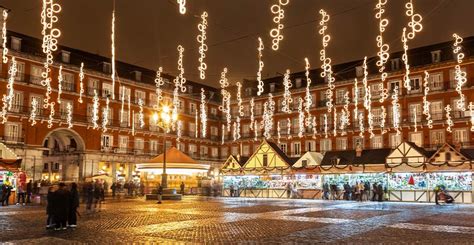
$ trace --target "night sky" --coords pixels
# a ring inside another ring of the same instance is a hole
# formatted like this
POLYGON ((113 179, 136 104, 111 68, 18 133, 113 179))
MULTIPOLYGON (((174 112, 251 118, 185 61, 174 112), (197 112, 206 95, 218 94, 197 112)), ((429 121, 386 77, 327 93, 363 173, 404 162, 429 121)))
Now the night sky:
MULTIPOLYGON (((321 39, 317 31, 320 16, 318 12, 323 7, 331 16, 328 31, 332 37, 327 53, 333 60, 333 64, 361 59, 365 56, 374 56, 377 51, 375 38, 378 32, 378 23, 374 18, 376 0, 291 0, 285 8, 285 18, 282 22, 287 28, 282 31, 284 37, 277 52, 271 49, 270 29, 274 27, 270 7, 276 0, 187 0, 187 15, 179 14, 176 0, 116 0, 116 55, 118 60, 156 70, 158 66, 163 66, 164 72, 177 75, 177 45, 184 45, 185 78, 217 87, 221 70, 227 66, 229 70, 228 76, 232 82, 244 79, 255 79, 257 70, 257 37, 261 35, 265 44, 263 58, 265 65, 263 72, 264 78, 278 76, 288 68, 293 72, 304 70, 304 57, 309 57, 312 68, 320 67, 319 52, 321 45, 321 39), (198 61, 197 25, 203 10, 209 12, 207 33, 209 49, 206 60, 208 65, 207 78, 203 80, 199 79, 198 61)), ((110 57, 110 30, 113 0, 58 0, 64 10, 60 13, 58 26, 62 31, 59 44, 110 57)), ((410 48, 451 40, 454 32, 466 37, 474 35, 473 15, 474 7, 474 0, 414 0, 415 12, 422 13, 424 29, 413 41, 409 42, 410 48)), ((41 34, 40 13, 42 0, 3 0, 0 4, 11 9, 7 29, 40 38, 41 34)), ((402 29, 408 21, 404 8, 405 0, 388 0, 385 14, 390 22, 384 38, 391 46, 391 51, 397 51, 401 49, 400 37, 402 29)))

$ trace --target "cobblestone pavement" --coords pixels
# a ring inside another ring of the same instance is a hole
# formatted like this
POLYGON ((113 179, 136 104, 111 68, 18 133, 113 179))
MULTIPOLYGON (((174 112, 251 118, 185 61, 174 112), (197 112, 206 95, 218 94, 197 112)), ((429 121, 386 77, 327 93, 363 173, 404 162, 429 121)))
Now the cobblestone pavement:
POLYGON ((23 244, 74 244, 85 243, 106 244, 129 243, 174 243, 267 244, 283 243, 287 244, 334 243, 344 244, 393 243, 448 244, 474 244, 474 205, 444 205, 396 203, 357 202, 307 200, 186 197, 181 201, 166 201, 160 205, 152 201, 145 201, 141 199, 126 199, 119 201, 108 200, 99 212, 88 214, 82 209, 78 229, 63 231, 45 231, 45 212, 42 206, 18 206, 0 207, 0 242, 23 244))

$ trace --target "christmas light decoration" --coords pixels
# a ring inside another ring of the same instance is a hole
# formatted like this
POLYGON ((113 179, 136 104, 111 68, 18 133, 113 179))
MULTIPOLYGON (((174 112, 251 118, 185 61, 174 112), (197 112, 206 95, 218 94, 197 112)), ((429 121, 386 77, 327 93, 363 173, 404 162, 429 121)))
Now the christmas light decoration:
POLYGON ((321 20, 319 23, 320 26, 319 33, 322 37, 322 48, 320 51, 320 61, 322 62, 321 69, 322 69, 321 76, 323 78, 325 78, 328 84, 328 88, 326 91, 326 97, 327 101, 326 104, 328 108, 329 114, 332 110, 333 106, 333 91, 335 87, 334 83, 335 81, 333 74, 331 62, 331 58, 326 56, 326 48, 328 45, 331 38, 329 34, 325 33, 328 27, 327 24, 330 18, 326 11, 322 9, 318 12, 321 14, 321 20))
POLYGON ((358 107, 359 93, 358 82, 357 78, 355 79, 354 80, 354 93, 353 97, 354 105, 354 120, 358 121, 358 107))
POLYGON ((292 139, 291 132, 292 125, 291 120, 290 118, 287 118, 287 139, 292 139))
POLYGON ((254 117, 254 98, 251 98, 250 103, 250 129, 252 130, 256 130, 253 126, 255 118, 254 117))
POLYGON ((328 138, 328 118, 326 112, 324 115, 324 132, 325 138, 328 138))
MULTIPOLYGON (((135 136, 135 111, 132 111, 132 136, 135 136)), ((166 132, 167 132, 170 130, 168 129, 166 132)))
POLYGON ((50 96, 52 91, 51 84, 51 76, 50 78, 51 69, 50 67, 53 63, 53 52, 57 50, 58 46, 57 47, 58 39, 61 34, 60 30, 58 28, 54 28, 54 24, 58 21, 58 17, 59 16, 55 15, 61 11, 61 7, 58 3, 54 3, 54 0, 43 0, 42 3, 41 19, 43 40, 42 45, 43 52, 46 56, 43 66, 44 66, 44 70, 41 75, 42 78, 41 85, 47 88, 46 90, 44 102, 44 108, 50 107, 50 96))
POLYGON ((221 128, 222 130, 221 143, 222 145, 226 142, 225 141, 226 128, 224 124, 222 124, 221 128))
POLYGON ((184 49, 180 44, 177 49, 179 54, 178 59, 178 69, 180 72, 176 78, 175 79, 179 81, 179 84, 181 92, 184 93, 186 92, 186 87, 184 86, 186 82, 186 78, 184 76, 184 69, 183 60, 184 54, 183 56, 184 50, 184 49))
POLYGON ((124 108, 125 104, 125 99, 124 86, 122 86, 121 89, 122 89, 121 98, 121 104, 120 119, 120 123, 123 123, 124 108))
POLYGON ((83 81, 85 76, 84 75, 84 64, 82 61, 81 63, 79 75, 80 85, 80 91, 78 101, 79 103, 83 103, 83 99, 82 98, 85 91, 84 88, 83 81))
POLYGON ((305 122, 305 126, 308 127, 311 123, 311 117, 310 110, 312 103, 312 97, 310 93, 311 79, 309 75, 310 73, 310 64, 308 58, 305 58, 305 69, 306 83, 307 81, 305 92, 305 111, 307 115, 306 118, 305 122))
POLYGON ((17 63, 15 57, 12 57, 11 62, 11 64, 8 71, 9 76, 8 78, 8 82, 6 88, 7 88, 6 102, 8 106, 8 110, 12 110, 11 109, 13 105, 14 93, 14 86, 15 78, 17 75, 18 70, 17 63))
POLYGON ((198 138, 199 134, 198 117, 198 113, 195 113, 195 138, 198 138))
POLYGON ((431 102, 428 101, 427 97, 430 90, 429 85, 429 74, 426 70, 424 73, 425 74, 424 78, 424 82, 423 86, 424 86, 423 105, 423 113, 426 117, 427 125, 429 129, 433 128, 433 124, 432 126, 433 121, 431 117, 430 108, 431 102))
POLYGON ((315 139, 317 138, 317 119, 318 118, 314 117, 312 119, 312 124, 313 134, 312 138, 315 139))
POLYGON ((457 100, 456 105, 457 109, 463 111, 463 113, 466 109, 466 105, 465 96, 462 91, 462 87, 466 84, 467 80, 466 76, 468 76, 466 72, 462 71, 460 65, 463 61, 463 59, 465 56, 463 52, 461 52, 462 47, 459 45, 463 42, 463 38, 456 34, 452 34, 455 40, 453 48, 453 53, 455 54, 457 61, 457 65, 455 66, 455 70, 456 90, 459 95, 459 99, 457 100))
POLYGON ((299 125, 299 130, 298 137, 301 138, 304 136, 305 128, 305 116, 303 108, 303 103, 304 103, 302 98, 300 96, 299 98, 299 102, 298 109, 299 115, 298 119, 299 125))
POLYGON ((474 132, 474 105, 471 101, 469 104, 470 118, 471 127, 470 130, 472 132, 474 132))
POLYGON ((97 129, 99 127, 98 123, 99 117, 99 99, 98 94, 96 89, 94 89, 93 105, 92 108, 92 116, 91 120, 93 125, 93 129, 97 129))
POLYGON ((291 113, 292 112, 290 107, 293 100, 291 94, 290 88, 292 87, 292 83, 289 77, 290 75, 290 71, 291 70, 287 69, 283 79, 284 91, 282 105, 282 111, 287 113, 291 113))
POLYGON ((402 56, 402 60, 404 61, 405 67, 405 73, 403 79, 405 88, 409 91, 411 90, 410 77, 409 78, 410 72, 410 66, 408 63, 408 48, 409 48, 407 43, 408 41, 408 39, 406 35, 406 28, 403 28, 402 38, 401 38, 403 46, 404 52, 402 56))
POLYGON ((56 103, 53 102, 49 103, 50 110, 50 114, 47 122, 47 128, 52 128, 53 124, 54 117, 55 113, 55 109, 54 108, 55 104, 56 103))
POLYGON ((225 114, 226 116, 227 127, 227 131, 230 132, 231 123, 230 102, 231 96, 230 92, 225 89, 229 86, 228 78, 227 80, 226 76, 227 72, 227 68, 224 68, 222 73, 221 74, 221 78, 219 82, 221 86, 222 103, 219 107, 219 110, 225 114))
POLYGON ((333 135, 336 136, 337 136, 337 118, 338 120, 337 113, 337 109, 334 109, 333 114, 333 135))
POLYGON ((72 120, 73 120, 72 115, 72 107, 71 103, 68 102, 66 107, 67 109, 67 116, 66 120, 68 125, 68 128, 72 128, 73 127, 72 120))
POLYGON ((289 0, 278 0, 278 3, 271 6, 271 12, 274 14, 273 21, 276 25, 276 27, 272 29, 271 28, 270 35, 272 38, 272 49, 276 51, 277 50, 279 49, 279 42, 284 38, 281 32, 284 27, 285 26, 281 23, 284 18, 284 11, 283 6, 286 6, 289 2, 289 0))
POLYGON ((449 104, 447 104, 445 108, 446 116, 446 120, 447 126, 446 131, 451 132, 452 132, 452 126, 454 125, 453 121, 451 117, 451 110, 452 112, 451 105, 449 104))
POLYGON ((111 34, 111 71, 112 89, 112 99, 115 99, 115 77, 116 73, 115 54, 115 1, 114 4, 114 10, 112 11, 112 15, 111 34))
POLYGON ((201 133, 203 138, 207 137, 206 136, 207 128, 207 112, 206 99, 205 92, 204 88, 201 88, 201 96, 200 113, 201 111, 200 117, 202 126, 201 133))
POLYGON ((400 135, 401 134, 400 127, 400 107, 398 95, 398 89, 399 89, 397 85, 395 85, 392 96, 392 111, 393 119, 392 117, 393 123, 393 127, 396 131, 396 135, 400 135))
POLYGON ((130 127, 130 123, 131 121, 130 119, 132 110, 131 112, 131 96, 129 93, 128 98, 128 118, 127 123, 128 121, 128 127, 130 127))
POLYGON ((263 93, 264 89, 264 83, 262 80, 262 72, 264 65, 264 63, 262 59, 263 55, 264 45, 262 40, 259 36, 258 41, 259 41, 259 45, 257 49, 258 51, 258 60, 259 66, 257 74, 258 88, 257 95, 259 96, 263 93))
POLYGON ((144 128, 145 124, 145 119, 143 106, 144 104, 143 100, 141 98, 138 100, 139 110, 138 116, 139 126, 140 128, 144 128))
POLYGON ((281 132, 280 132, 281 130, 280 125, 280 121, 277 121, 277 141, 280 145, 281 141, 281 132))
POLYGON ((31 110, 29 118, 29 120, 27 121, 31 122, 31 126, 37 125, 35 124, 37 123, 36 119, 38 107, 38 102, 36 98, 34 97, 33 96, 31 103, 31 110))
POLYGON ((236 133, 237 139, 238 141, 241 137, 240 130, 241 132, 240 118, 241 117, 237 116, 236 121, 236 133))
POLYGON ((414 11, 414 6, 411 0, 409 0, 405 5, 406 10, 406 14, 410 19, 408 25, 408 29, 403 27, 403 32, 401 40, 402 40, 404 50, 404 54, 402 55, 402 59, 405 63, 405 67, 404 84, 408 91, 412 90, 411 89, 410 78, 409 79, 410 71, 410 67, 408 63, 408 53, 407 55, 408 47, 408 43, 407 45, 408 40, 413 40, 417 33, 421 31, 423 27, 421 23, 422 19, 422 16, 414 11))
POLYGON ((258 123, 256 119, 254 122, 254 141, 257 141, 258 139, 258 134, 259 132, 258 127, 258 123))
POLYGON ((186 12, 186 0, 177 0, 177 2, 179 6, 179 10, 180 14, 185 14, 186 12))
POLYGON ((242 84, 239 82, 236 83, 237 89, 237 93, 236 98, 238 106, 238 113, 242 118, 244 115, 243 108, 244 110, 244 108, 242 104, 242 99, 241 94, 242 84))
POLYGON ((378 0, 378 2, 376 5, 376 13, 375 17, 379 20, 379 34, 376 38, 377 46, 379 49, 378 53, 379 59, 375 64, 379 67, 379 71, 381 74, 381 80, 380 84, 381 94, 380 103, 383 103, 388 96, 387 89, 386 91, 384 83, 388 75, 385 71, 385 65, 390 57, 389 50, 389 44, 384 43, 383 34, 385 30, 389 23, 388 19, 383 17, 383 15, 385 12, 385 5, 387 2, 387 0, 378 0))
POLYGON ((414 107, 413 111, 414 115, 414 132, 417 132, 417 107, 414 107))
POLYGON ((234 142, 238 139, 237 132, 237 128, 235 120, 233 123, 233 128, 232 126, 233 132, 233 140, 234 142))
POLYGON ((2 14, 3 18, 2 33, 2 57, 3 63, 7 63, 8 62, 8 58, 7 56, 9 49, 8 51, 7 44, 7 30, 6 26, 8 15, 8 10, 4 9, 3 9, 2 14))
POLYGON ((359 135, 360 137, 364 137, 364 133, 365 129, 364 124, 364 118, 362 113, 360 113, 358 117, 359 121, 359 132, 360 130, 359 135))
POLYGON ((369 135, 370 138, 374 137, 373 128, 373 117, 371 103, 372 103, 371 92, 369 85, 368 84, 367 57, 368 56, 364 57, 363 68, 364 77, 363 78, 364 92, 365 90, 364 99, 364 107, 367 111, 368 129, 369 135))
POLYGON ((201 15, 201 21, 198 25, 198 30, 200 31, 200 35, 197 36, 197 40, 200 44, 199 48, 199 52, 200 56, 198 60, 200 65, 199 65, 198 69, 200 73, 200 77, 201 79, 205 79, 205 72, 207 68, 207 64, 204 61, 208 47, 206 43, 205 42, 207 38, 206 33, 206 31, 208 24, 207 20, 208 14, 205 10, 201 15))
POLYGON ((157 110, 160 104, 163 99, 162 86, 164 86, 164 81, 161 75, 162 71, 163 73, 163 68, 161 67, 159 67, 156 73, 155 81, 156 89, 156 94, 157 98, 156 105, 153 105, 154 109, 156 109, 157 110))
POLYGON ((346 135, 346 129, 350 124, 350 112, 349 108, 350 102, 349 93, 347 90, 346 93, 344 95, 344 104, 343 109, 341 113, 341 121, 339 129, 341 130, 341 135, 346 135))
POLYGON ((387 115, 385 106, 381 106, 382 111, 381 116, 380 126, 381 128, 381 133, 382 135, 386 133, 388 131, 385 128, 386 121, 386 117, 387 115))
POLYGON ((273 100, 273 96, 270 92, 269 94, 268 101, 267 100, 264 104, 264 113, 262 119, 263 126, 264 130, 264 136, 266 139, 270 139, 272 135, 271 136, 271 132, 273 128, 273 117, 275 109, 275 101, 273 100))
POLYGON ((106 99, 106 106, 107 107, 103 108, 102 115, 102 131, 105 133, 108 129, 107 130, 107 126, 109 123, 109 104, 110 102, 108 96, 106 99))
POLYGON ((62 87, 63 77, 62 70, 63 68, 61 64, 59 68, 58 81, 58 88, 57 103, 60 104, 61 104, 62 87))
POLYGON ((177 135, 176 142, 178 142, 178 144, 181 140, 182 134, 183 123, 180 119, 178 122, 177 120, 177 135))

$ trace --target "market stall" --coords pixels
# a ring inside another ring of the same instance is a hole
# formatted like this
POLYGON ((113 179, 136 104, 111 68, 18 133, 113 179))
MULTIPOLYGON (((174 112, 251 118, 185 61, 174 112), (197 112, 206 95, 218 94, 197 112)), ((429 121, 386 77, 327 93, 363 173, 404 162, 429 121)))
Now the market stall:
POLYGON ((26 186, 27 177, 25 173, 21 171, 21 165, 22 159, 19 159, 17 155, 11 150, 2 143, 0 143, 0 191, 4 185, 7 186, 10 191, 10 196, 9 203, 11 204, 15 202, 16 198, 16 194, 17 186, 20 185, 26 186))

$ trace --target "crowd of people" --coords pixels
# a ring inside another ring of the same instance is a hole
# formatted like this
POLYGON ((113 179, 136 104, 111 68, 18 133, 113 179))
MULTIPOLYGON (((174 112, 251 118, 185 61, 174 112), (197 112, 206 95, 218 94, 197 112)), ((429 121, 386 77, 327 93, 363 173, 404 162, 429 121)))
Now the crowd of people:
POLYGON ((368 201, 377 201, 381 202, 385 200, 385 195, 387 192, 387 188, 381 182, 377 182, 371 183, 367 181, 357 181, 351 185, 347 182, 343 184, 342 189, 335 183, 330 184, 326 183, 323 184, 323 199, 328 200, 337 200, 341 199, 341 194, 343 200, 368 201))
POLYGON ((69 186, 63 183, 59 183, 58 185, 51 185, 48 190, 47 199, 47 204, 46 211, 47 215, 46 228, 48 229, 61 230, 65 230, 68 228, 77 228, 77 210, 79 206, 79 194, 77 184, 73 183, 69 186))

